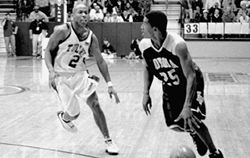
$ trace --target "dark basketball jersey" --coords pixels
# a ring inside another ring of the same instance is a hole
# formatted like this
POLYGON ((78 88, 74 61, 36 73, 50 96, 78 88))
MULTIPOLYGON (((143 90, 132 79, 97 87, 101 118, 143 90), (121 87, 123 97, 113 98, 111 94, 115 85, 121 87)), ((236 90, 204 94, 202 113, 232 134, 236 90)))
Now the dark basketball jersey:
POLYGON ((172 33, 168 33, 166 38, 162 45, 159 49, 156 49, 153 45, 151 41, 151 39, 142 39, 139 45, 139 47, 142 53, 146 63, 149 69, 150 73, 154 74, 157 78, 163 82, 165 89, 164 87, 164 92, 170 95, 174 95, 175 96, 178 94, 184 96, 185 96, 186 88, 186 78, 183 73, 179 58, 175 53, 175 49, 177 44, 180 42, 184 42, 184 40, 177 34, 172 33))

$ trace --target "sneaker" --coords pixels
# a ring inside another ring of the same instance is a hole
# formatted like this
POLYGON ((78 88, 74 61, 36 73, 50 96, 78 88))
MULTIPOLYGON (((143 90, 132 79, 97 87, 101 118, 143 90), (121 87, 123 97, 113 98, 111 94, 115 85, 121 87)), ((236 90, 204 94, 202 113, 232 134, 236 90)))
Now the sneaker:
POLYGON ((58 118, 63 126, 66 130, 72 133, 76 133, 78 131, 76 126, 70 121, 67 121, 63 120, 63 116, 64 112, 61 111, 57 113, 58 118))
POLYGON ((193 139, 193 141, 197 148, 197 150, 200 156, 204 156, 207 152, 208 148, 207 147, 197 134, 190 134, 193 139))
POLYGON ((37 54, 36 58, 40 59, 42 56, 39 54, 37 54))
POLYGON ((216 151, 216 152, 209 154, 209 158, 224 158, 224 157, 221 151, 219 150, 216 151))
POLYGON ((119 151, 119 148, 115 145, 111 139, 107 139, 109 140, 105 140, 106 148, 106 152, 111 155, 118 155, 119 151))

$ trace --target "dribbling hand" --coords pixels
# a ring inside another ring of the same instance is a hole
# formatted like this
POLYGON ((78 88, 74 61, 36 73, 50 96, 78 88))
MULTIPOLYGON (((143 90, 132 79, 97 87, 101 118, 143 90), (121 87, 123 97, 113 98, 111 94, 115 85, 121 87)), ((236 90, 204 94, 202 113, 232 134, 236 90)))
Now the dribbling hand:
POLYGON ((195 127, 196 128, 200 128, 199 124, 197 123, 201 123, 199 119, 193 115, 191 109, 184 106, 184 107, 180 114, 177 118, 176 120, 175 118, 175 122, 177 122, 181 119, 185 120, 184 121, 184 128, 185 132, 189 127, 192 130, 194 130, 193 124, 195 127))
POLYGON ((143 97, 143 103, 142 101, 144 112, 145 110, 146 115, 150 114, 151 116, 150 110, 152 107, 152 103, 151 98, 149 94, 145 94, 144 92, 143 97))
POLYGON ((114 95, 115 99, 115 101, 117 104, 120 103, 119 97, 118 96, 116 92, 111 85, 109 88, 108 86, 108 92, 110 96, 111 100, 112 99, 112 95, 114 95))

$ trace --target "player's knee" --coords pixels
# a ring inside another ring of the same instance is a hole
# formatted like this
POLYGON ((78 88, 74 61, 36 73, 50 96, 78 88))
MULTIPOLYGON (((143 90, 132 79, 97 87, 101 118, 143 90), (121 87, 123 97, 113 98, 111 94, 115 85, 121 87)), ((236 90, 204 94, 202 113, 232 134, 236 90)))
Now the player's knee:
POLYGON ((99 101, 97 96, 96 93, 93 93, 87 100, 87 104, 89 105, 91 109, 95 111, 100 109, 99 101))
POLYGON ((95 112, 97 112, 101 111, 100 105, 98 100, 93 100, 91 105, 91 109, 95 112))

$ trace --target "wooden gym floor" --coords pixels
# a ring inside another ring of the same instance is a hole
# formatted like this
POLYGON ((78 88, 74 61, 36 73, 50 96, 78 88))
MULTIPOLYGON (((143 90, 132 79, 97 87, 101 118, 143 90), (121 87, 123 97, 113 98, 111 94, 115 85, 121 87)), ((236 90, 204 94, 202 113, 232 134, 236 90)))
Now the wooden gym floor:
MULTIPOLYGON (((1 57, 0 62, 0 155, 1 158, 109 158, 113 157, 122 158, 168 158, 172 149, 180 145, 187 145, 193 149, 199 158, 191 138, 188 133, 180 133, 169 130, 165 124, 162 110, 161 95, 161 83, 155 78, 151 90, 151 96, 153 100, 153 107, 151 116, 146 116, 141 106, 143 85, 143 61, 139 60, 111 59, 107 60, 113 84, 120 97, 121 103, 117 105, 109 97, 107 91, 107 86, 102 77, 99 86, 97 90, 102 108, 106 116, 111 136, 120 149, 120 154, 116 156, 111 156, 105 153, 103 138, 93 119, 92 113, 87 105, 82 101, 81 115, 75 123, 79 130, 77 133, 73 134, 64 130, 56 116, 58 100, 54 91, 48 88, 48 73, 43 59, 32 59, 28 57, 17 57, 17 59, 1 57)), ((210 130, 212 136, 217 147, 223 151, 225 158, 248 158, 250 154, 250 128, 249 124, 250 120, 250 59, 193 59, 203 71, 205 78, 205 97, 207 108, 207 118, 205 122, 210 130)), ((87 62, 89 66, 90 73, 101 76, 94 61, 90 59, 87 62)))

